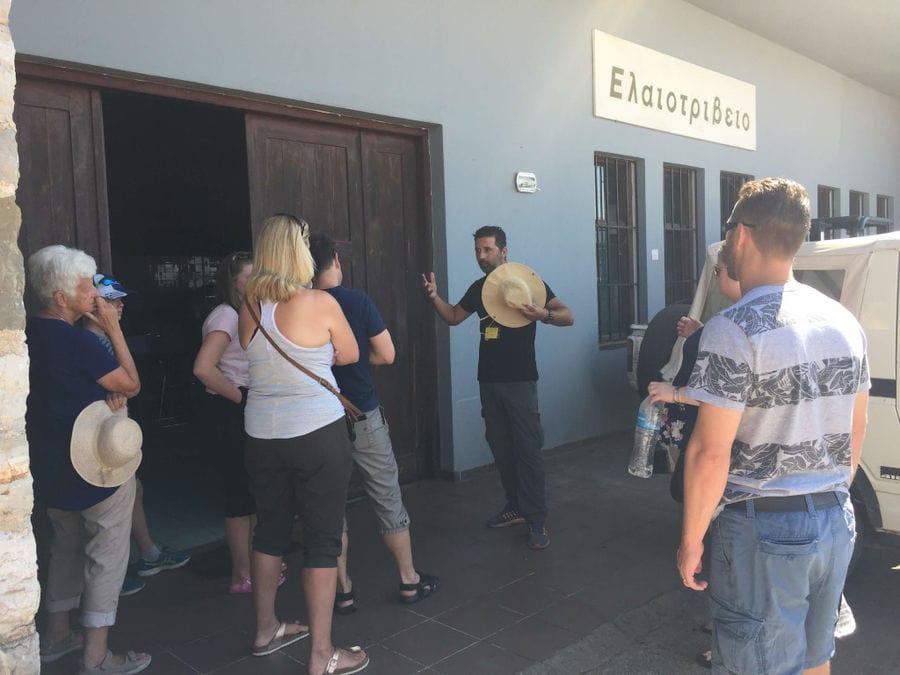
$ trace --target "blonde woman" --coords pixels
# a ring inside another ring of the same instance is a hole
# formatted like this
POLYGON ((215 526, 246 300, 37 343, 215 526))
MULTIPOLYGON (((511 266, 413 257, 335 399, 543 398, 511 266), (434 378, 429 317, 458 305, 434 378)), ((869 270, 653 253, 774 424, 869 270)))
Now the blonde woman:
POLYGON ((308 246, 308 224, 292 216, 282 213, 266 220, 259 235, 244 305, 240 309, 239 336, 249 361, 250 385, 245 412, 246 463, 257 508, 257 525, 254 533, 251 576, 257 622, 252 654, 262 657, 308 636, 312 639, 307 672, 348 675, 366 668, 369 659, 360 648, 335 649, 330 636, 347 487, 351 469, 351 448, 341 402, 317 381, 291 364, 273 346, 269 338, 293 359, 334 386, 331 364, 344 365, 358 361, 358 345, 338 303, 327 293, 309 288, 315 268, 308 246), (302 517, 304 562, 303 585, 310 626, 280 622, 275 616, 274 603, 283 556, 290 550, 293 515, 302 517), (257 320, 270 338, 257 328, 257 320))

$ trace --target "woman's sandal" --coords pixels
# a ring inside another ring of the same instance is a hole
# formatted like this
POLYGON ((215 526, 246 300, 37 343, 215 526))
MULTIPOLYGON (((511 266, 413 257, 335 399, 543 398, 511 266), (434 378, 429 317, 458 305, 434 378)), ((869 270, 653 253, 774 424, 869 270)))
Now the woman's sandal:
MULTIPOLYGON (((323 675, 351 675, 359 672, 365 669, 369 664, 369 659, 367 655, 362 662, 353 666, 349 666, 342 668, 337 668, 341 653, 342 648, 336 648, 324 671, 323 675)), ((363 650, 358 646, 343 649, 343 651, 351 653, 359 653, 363 650)))
POLYGON ((348 592, 337 592, 335 597, 334 612, 341 615, 349 615, 354 613, 357 609, 355 602, 355 597, 352 591, 348 592))
POLYGON ((420 578, 418 582, 409 584, 401 583, 399 585, 400 592, 399 598, 400 602, 406 604, 413 604, 427 597, 438 590, 440 586, 440 582, 439 577, 420 572, 416 571, 420 578), (408 592, 415 591, 415 595, 404 595, 403 592, 408 592))
POLYGON ((149 667, 152 659, 150 655, 145 653, 137 653, 133 651, 129 651, 125 654, 123 663, 119 664, 114 663, 114 654, 109 650, 103 660, 98 665, 91 667, 86 666, 82 661, 80 666, 79 675, 100 675, 104 674, 113 675, 133 675, 142 671, 149 667))

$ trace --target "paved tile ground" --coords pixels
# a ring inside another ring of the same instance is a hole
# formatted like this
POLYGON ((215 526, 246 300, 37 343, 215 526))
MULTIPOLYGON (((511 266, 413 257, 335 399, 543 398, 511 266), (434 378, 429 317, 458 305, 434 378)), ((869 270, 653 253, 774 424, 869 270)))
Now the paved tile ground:
MULTIPOLYGON (((397 580, 388 555, 377 536, 373 514, 365 500, 352 505, 348 513, 352 539, 350 561, 360 611, 350 616, 334 616, 335 643, 364 645, 371 657, 370 674, 440 673, 468 675, 514 673, 704 673, 692 660, 708 640, 698 629, 705 616, 705 598, 681 588, 673 564, 681 516, 668 495, 667 475, 643 481, 625 474, 630 437, 621 434, 548 455, 552 544, 546 551, 533 552, 524 547, 525 528, 486 529, 482 521, 502 505, 497 477, 492 472, 461 482, 426 481, 404 487, 404 498, 413 519, 413 541, 417 568, 442 576, 442 589, 424 602, 409 606, 397 602, 397 580)), ((227 554, 220 544, 198 551, 189 566, 151 578, 145 591, 121 601, 118 625, 110 633, 113 648, 150 651, 154 659, 148 673, 174 674, 217 673, 260 675, 304 672, 309 647, 304 641, 262 659, 248 656, 253 627, 251 598, 223 594, 228 572, 227 554)), ((897 625, 898 580, 887 564, 899 550, 887 548, 869 551, 878 569, 848 587, 848 598, 866 599, 856 611, 861 626, 897 625), (891 580, 888 607, 875 600, 891 580)), ((895 640, 879 641, 876 649, 862 630, 840 646, 834 672, 900 672, 900 649, 895 640)), ((288 580, 278 594, 278 613, 284 619, 305 617, 299 577, 301 554, 289 557, 288 580)), ((73 672, 75 655, 44 669, 46 675, 73 672)))

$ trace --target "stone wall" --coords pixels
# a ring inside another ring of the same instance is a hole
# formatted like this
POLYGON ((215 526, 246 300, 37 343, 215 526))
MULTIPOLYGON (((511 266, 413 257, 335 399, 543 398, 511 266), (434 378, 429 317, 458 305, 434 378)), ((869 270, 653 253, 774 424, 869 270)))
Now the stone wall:
POLYGON ((24 311, 22 300, 24 281, 23 260, 17 244, 21 216, 14 200, 18 179, 18 158, 12 113, 15 82, 14 51, 8 20, 11 0, 0 0, 0 674, 27 675, 40 673, 38 638, 33 618, 39 606, 40 591, 37 579, 36 553, 30 518, 33 504, 32 487, 24 428, 25 401, 28 390, 28 362, 24 336, 24 311))

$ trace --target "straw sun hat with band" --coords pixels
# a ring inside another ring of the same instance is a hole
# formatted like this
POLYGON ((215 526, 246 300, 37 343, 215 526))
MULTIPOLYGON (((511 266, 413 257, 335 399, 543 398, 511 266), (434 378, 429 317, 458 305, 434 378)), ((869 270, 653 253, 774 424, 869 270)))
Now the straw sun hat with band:
POLYGON ((76 419, 73 428, 70 449, 71 463, 82 479, 94 486, 110 488, 120 486, 134 475, 142 459, 142 434, 139 424, 128 417, 124 409, 113 413, 105 401, 96 401, 83 409, 76 419))
POLYGON ((519 263, 508 262, 497 267, 486 277, 482 290, 482 302, 488 315, 498 324, 512 328, 524 327, 532 322, 518 311, 527 303, 543 308, 546 303, 546 286, 537 273, 527 266, 519 263))

